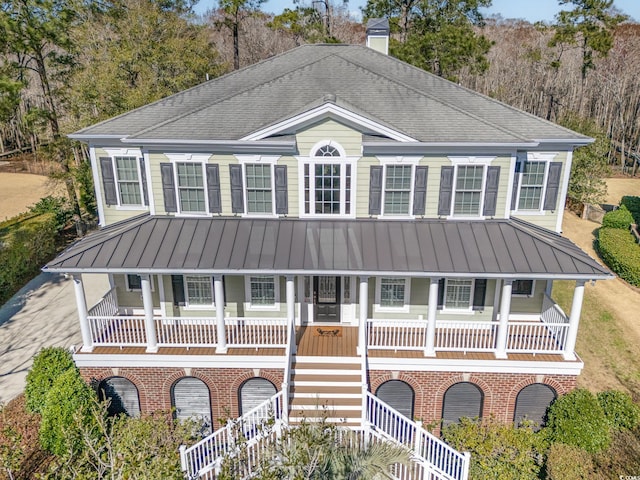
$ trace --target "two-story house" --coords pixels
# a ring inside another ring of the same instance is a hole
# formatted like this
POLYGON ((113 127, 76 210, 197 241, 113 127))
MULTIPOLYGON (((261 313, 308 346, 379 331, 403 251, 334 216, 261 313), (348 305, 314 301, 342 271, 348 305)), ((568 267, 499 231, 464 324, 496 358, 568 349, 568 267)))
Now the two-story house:
POLYGON ((101 229, 71 246, 44 269, 73 275, 83 342, 73 357, 85 377, 99 380, 102 389, 130 414, 175 408, 177 417, 200 415, 219 428, 219 418, 239 416, 283 389, 290 417, 327 415, 355 426, 362 420, 363 388, 408 417, 429 423, 454 422, 462 416, 494 416, 508 422, 527 417, 539 422, 552 399, 572 389, 584 364, 574 353, 585 283, 612 277, 609 272, 560 234, 573 150, 592 140, 411 66, 386 54, 388 39, 384 30, 371 34, 366 45, 306 45, 71 134, 90 147, 101 229), (108 275, 112 287, 97 306, 86 305, 82 279, 84 272, 108 275), (554 280, 575 281, 573 304, 567 316, 550 297, 554 280))

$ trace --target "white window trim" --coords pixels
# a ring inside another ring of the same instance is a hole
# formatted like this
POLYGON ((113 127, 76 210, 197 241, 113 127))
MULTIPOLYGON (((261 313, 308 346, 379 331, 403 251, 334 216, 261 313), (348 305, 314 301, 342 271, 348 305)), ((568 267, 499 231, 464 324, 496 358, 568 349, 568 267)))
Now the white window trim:
MULTIPOLYGON (((140 292, 143 290, 140 288, 132 288, 129 283, 129 275, 135 275, 139 276, 139 274, 124 274, 125 280, 126 291, 131 292, 140 292)), ((155 283, 154 281, 155 275, 149 275, 150 279, 151 289, 153 291, 155 291, 155 283)))
POLYGON ((447 314, 467 314, 471 315, 475 313, 473 310, 473 306, 475 286, 475 279, 459 278, 445 278, 445 282, 443 295, 443 304, 441 312, 447 314), (469 307, 464 309, 452 308, 448 308, 446 305, 446 298, 449 280, 471 280, 469 307))
POLYGON ((185 301, 185 305, 183 308, 187 310, 210 310, 215 307, 215 292, 214 288, 213 277, 209 275, 193 274, 183 274, 182 276, 184 292, 185 301), (193 276, 208 277, 210 280, 212 301, 211 305, 200 305, 198 304, 194 305, 190 304, 188 288, 187 281, 187 276, 193 276))
POLYGON ((251 155, 234 155, 242 166, 243 186, 243 199, 245 207, 245 212, 239 216, 244 217, 255 217, 266 218, 277 217, 276 210, 275 185, 275 166, 280 157, 281 156, 251 155), (270 213, 266 212, 262 213, 258 212, 248 212, 248 189, 246 169, 248 164, 255 164, 270 165, 272 211, 270 213))
MULTIPOLYGON (((144 192, 142 182, 142 178, 139 159, 143 157, 142 153, 139 149, 121 148, 104 148, 104 150, 110 158, 112 166, 115 184, 117 203, 118 204, 113 206, 118 210, 127 211, 132 211, 149 210, 149 206, 144 204, 144 192), (121 204, 121 198, 120 183, 118 177, 118 172, 115 157, 134 157, 135 161, 138 179, 138 185, 141 202, 140 204, 121 204)), ((147 161, 145 157, 145 167, 146 169, 147 161)))
POLYGON ((515 208, 513 212, 519 215, 527 215, 531 216, 542 215, 546 215, 546 211, 544 209, 544 202, 546 195, 548 176, 550 164, 558 155, 558 152, 527 152, 526 155, 518 155, 516 158, 516 163, 521 162, 523 165, 528 162, 545 162, 545 169, 540 200, 540 205, 538 209, 519 209, 519 203, 522 186, 523 171, 514 174, 514 183, 516 180, 516 175, 518 175, 518 188, 516 193, 515 208))
POLYGON ((531 294, 522 294, 512 293, 512 297, 521 298, 531 298, 535 296, 536 288, 536 281, 537 280, 533 279, 522 278, 517 280, 532 280, 531 294))
POLYGON ((487 217, 483 215, 485 196, 488 167, 496 157, 494 156, 489 157, 481 156, 464 156, 466 157, 448 156, 449 159, 454 167, 454 176, 452 180, 452 195, 449 215, 446 219, 467 220, 483 220, 487 217), (460 166, 483 166, 483 175, 480 196, 479 211, 478 215, 460 215, 454 214, 455 204, 456 189, 458 174, 458 170, 460 166))
POLYGON ((274 280, 274 305, 254 305, 251 301, 251 284, 250 279, 252 275, 248 274, 244 276, 245 284, 245 296, 244 309, 250 311, 280 311, 280 277, 277 275, 265 275, 260 273, 256 273, 255 276, 271 276, 274 280))
POLYGON ((177 209, 176 216, 191 217, 196 217, 211 216, 207 188, 206 165, 211 157, 211 154, 166 154, 167 157, 173 165, 173 171, 177 209), (200 164, 202 172, 205 207, 205 212, 193 212, 187 211, 185 212, 181 210, 180 192, 178 178, 177 163, 189 163, 200 164))
POLYGON ((376 277, 375 282, 375 296, 374 311, 377 312, 400 313, 408 313, 410 310, 411 286, 411 277, 397 277, 385 276, 383 277, 376 277), (382 278, 398 278, 405 281, 405 288, 404 305, 400 307, 385 306, 381 305, 381 292, 382 278))
POLYGON ((357 161, 362 157, 356 156, 348 156, 342 146, 338 143, 329 139, 325 139, 316 143, 309 151, 308 156, 295 156, 298 162, 299 180, 298 186, 299 198, 299 218, 356 218, 357 200, 357 161), (326 164, 328 163, 340 164, 340 193, 341 197, 340 214, 331 214, 305 213, 304 176, 304 168, 305 164, 309 164, 310 172, 310 207, 314 205, 313 199, 315 196, 315 184, 312 180, 316 175, 311 175, 313 166, 317 164, 326 164), (350 191, 351 213, 345 214, 346 200, 346 165, 351 165, 351 187, 350 191), (315 152, 324 145, 329 145, 339 150, 340 156, 330 157, 316 157, 315 152))
POLYGON ((418 156, 377 156, 378 159, 383 167, 382 189, 381 210, 381 214, 378 218, 395 219, 393 218, 410 219, 414 219, 413 210, 415 187, 415 177, 416 167, 422 157, 418 156), (407 166, 411 166, 411 173, 409 199, 409 209, 407 214, 385 214, 384 210, 385 204, 387 168, 389 166, 407 166))

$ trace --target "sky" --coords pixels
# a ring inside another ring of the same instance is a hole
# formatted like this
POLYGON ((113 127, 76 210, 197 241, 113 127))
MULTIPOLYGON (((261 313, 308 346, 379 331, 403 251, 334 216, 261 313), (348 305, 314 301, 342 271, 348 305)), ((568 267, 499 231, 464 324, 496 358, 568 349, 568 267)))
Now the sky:
MULTIPOLYGON (((499 14, 504 18, 515 18, 524 19, 531 22, 542 21, 552 22, 556 14, 561 10, 557 0, 493 0, 491 8, 483 10, 485 15, 499 14)), ((614 6, 635 20, 640 21, 640 0, 614 0, 614 6)), ((293 0, 269 0, 263 5, 262 10, 273 13, 280 13, 286 8, 294 8, 293 0)), ((196 12, 203 13, 217 5, 217 0, 201 0, 196 7, 196 12)), ((360 8, 366 4, 366 0, 349 0, 348 7, 358 19, 360 8)), ((303 4, 310 4, 312 0, 301 0, 303 4)), ((570 9, 570 6, 564 6, 565 9, 570 9)))

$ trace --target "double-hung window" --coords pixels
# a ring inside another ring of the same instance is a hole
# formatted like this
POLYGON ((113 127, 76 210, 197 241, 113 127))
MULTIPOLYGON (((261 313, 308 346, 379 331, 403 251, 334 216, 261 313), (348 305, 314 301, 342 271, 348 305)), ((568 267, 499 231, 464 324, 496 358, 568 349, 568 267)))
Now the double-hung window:
POLYGON ((474 283, 472 279, 447 279, 445 284, 444 307, 445 309, 454 310, 471 310, 473 298, 473 289, 474 283))
POLYGON ((207 210, 205 196, 205 191, 203 167, 202 163, 178 162, 176 166, 177 187, 179 203, 181 212, 190 213, 205 213, 207 210))
POLYGON ((408 310, 409 306, 410 286, 409 279, 405 278, 391 277, 380 277, 377 282, 376 295, 376 308, 381 311, 388 310, 408 310))
POLYGON ((523 164, 518 206, 518 210, 540 210, 542 201, 545 182, 546 171, 548 163, 540 161, 528 161, 523 164))
POLYGON ((410 211, 411 188, 412 182, 412 165, 387 165, 385 171, 384 206, 383 214, 388 215, 408 215, 410 211))
POLYGON ((247 212, 254 214, 273 214, 273 208, 272 166, 268 164, 249 164, 245 165, 246 179, 247 212))
POLYGON ((313 148, 310 156, 303 165, 303 188, 304 192, 303 209, 305 215, 352 215, 352 165, 341 148, 330 143, 325 143, 313 148))
POLYGON ((116 156, 114 159, 119 196, 120 205, 143 205, 139 171, 139 163, 138 158, 129 156, 116 156))
POLYGON ((513 281, 512 286, 512 295, 519 296, 525 296, 529 297, 533 295, 534 289, 535 281, 531 279, 519 279, 513 281))
POLYGON ((278 277, 270 275, 250 275, 246 277, 245 292, 250 307, 258 309, 271 309, 277 307, 279 291, 278 277))
POLYGON ((213 289, 212 282, 212 277, 207 275, 185 275, 184 278, 186 298, 186 305, 191 306, 202 307, 206 306, 210 307, 214 305, 213 289))
POLYGON ((485 167, 481 165, 459 165, 457 168, 454 193, 453 215, 462 216, 479 216, 482 200, 483 184, 485 167))

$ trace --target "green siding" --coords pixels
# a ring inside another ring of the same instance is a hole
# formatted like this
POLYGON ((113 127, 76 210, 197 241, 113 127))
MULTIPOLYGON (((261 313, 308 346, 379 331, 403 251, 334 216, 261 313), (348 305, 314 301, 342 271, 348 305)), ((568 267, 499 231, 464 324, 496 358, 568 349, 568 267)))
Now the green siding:
POLYGON ((296 136, 299 154, 303 156, 308 156, 312 147, 317 143, 323 140, 331 140, 340 144, 345 150, 347 156, 361 156, 362 133, 343 124, 331 119, 325 119, 303 130, 297 131, 296 136))
POLYGON ((438 204, 440 184, 441 166, 450 166, 451 162, 448 158, 440 156, 428 156, 421 160, 420 165, 425 165, 429 167, 427 182, 426 204, 425 217, 428 218, 437 218, 438 204))
POLYGON ((282 157, 278 160, 277 165, 287 165, 287 169, 288 207, 289 211, 287 216, 292 217, 298 217, 300 214, 300 198, 298 193, 303 181, 300 177, 301 173, 299 170, 298 161, 294 157, 290 157, 282 157))
POLYGON ((155 211, 157 215, 162 215, 166 214, 164 203, 162 184, 160 169, 160 164, 163 163, 169 162, 169 160, 164 154, 153 152, 149 154, 149 165, 151 177, 151 193, 152 198, 150 199, 153 203, 155 207, 155 211))
POLYGON ((362 157, 357 163, 355 184, 356 188, 356 216, 367 218, 369 217, 369 193, 370 171, 370 167, 373 165, 379 165, 379 160, 374 157, 362 157))
POLYGON ((534 288, 534 294, 530 297, 512 296, 511 303, 511 314, 541 314, 546 285, 546 281, 542 280, 536 280, 534 288))
MULTIPOLYGON (((114 283, 117 288, 116 292, 119 306, 124 307, 143 308, 143 302, 141 296, 142 294, 140 290, 131 291, 127 291, 126 284, 125 275, 113 275, 113 279, 114 283)), ((157 279, 155 275, 151 275, 152 285, 152 298, 154 307, 159 308, 160 306, 160 299, 157 279)))

